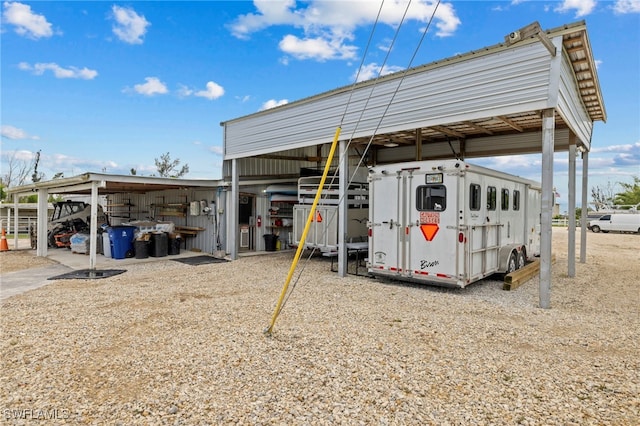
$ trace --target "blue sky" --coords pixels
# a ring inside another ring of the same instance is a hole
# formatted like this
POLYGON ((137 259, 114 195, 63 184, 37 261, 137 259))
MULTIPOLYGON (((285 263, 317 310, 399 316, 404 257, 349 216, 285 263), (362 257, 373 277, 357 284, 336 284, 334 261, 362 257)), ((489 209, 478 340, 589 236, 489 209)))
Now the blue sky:
MULTIPOLYGON (((2 2, 1 53, 2 176, 7 173, 9 161, 27 161, 41 150, 40 170, 48 178, 61 171, 67 178, 87 171, 126 174, 134 167, 142 176, 155 173, 154 159, 167 152, 191 168, 187 178, 221 178, 222 129, 218 123, 353 83, 381 3, 374 1, 285 1, 112 2, 94 1, 37 2, 8 1, 2 2)), ((590 158, 590 186, 631 182, 631 176, 640 174, 640 0, 599 1, 595 0, 516 1, 443 1, 438 8, 432 26, 412 66, 419 65, 502 42, 504 35, 537 20, 544 29, 585 19, 608 115, 608 123, 596 122, 590 158)), ((388 59, 386 73, 406 68, 436 2, 428 0, 413 0, 397 41, 388 59)), ((375 77, 407 3, 387 0, 364 62, 363 77, 375 77)), ((540 181, 540 156, 511 156, 499 159, 484 159, 480 163, 540 181)), ((567 153, 557 153, 554 182, 566 200, 567 153)))

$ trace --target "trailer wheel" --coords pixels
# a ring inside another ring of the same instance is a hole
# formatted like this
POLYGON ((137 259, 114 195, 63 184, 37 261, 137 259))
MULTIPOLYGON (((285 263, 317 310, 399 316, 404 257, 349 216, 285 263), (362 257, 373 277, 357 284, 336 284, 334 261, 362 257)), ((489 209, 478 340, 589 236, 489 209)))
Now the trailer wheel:
POLYGON ((519 252, 517 256, 517 269, 520 269, 524 267, 526 263, 526 258, 525 253, 523 250, 519 252))
POLYGON ((517 268, 517 256, 515 252, 512 252, 509 257, 509 258, 507 266, 507 274, 514 272, 517 268))
POLYGON ((593 225, 591 228, 592 232, 596 233, 600 232, 600 227, 596 225, 593 225))

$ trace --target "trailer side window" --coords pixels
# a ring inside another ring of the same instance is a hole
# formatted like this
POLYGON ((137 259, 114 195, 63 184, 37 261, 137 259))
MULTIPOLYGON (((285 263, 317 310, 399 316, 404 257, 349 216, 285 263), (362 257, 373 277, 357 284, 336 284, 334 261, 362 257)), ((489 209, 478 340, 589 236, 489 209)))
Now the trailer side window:
POLYGON ((520 210, 520 191, 518 190, 514 190, 513 193, 513 210, 516 211, 520 210))
POLYGON ((470 193, 469 205, 471 211, 476 211, 480 210, 481 204, 481 189, 480 185, 476 184, 470 184, 470 190, 469 195, 470 193))
POLYGON ((501 191, 501 208, 504 212, 504 210, 509 210, 509 190, 505 188, 504 187, 501 191))
POLYGON ((491 211, 495 211, 496 210, 497 200, 497 190, 494 186, 490 186, 488 187, 487 188, 487 210, 491 211))
POLYGON ((416 207, 418 211, 444 211, 446 208, 446 187, 443 185, 423 185, 417 187, 416 194, 416 207))

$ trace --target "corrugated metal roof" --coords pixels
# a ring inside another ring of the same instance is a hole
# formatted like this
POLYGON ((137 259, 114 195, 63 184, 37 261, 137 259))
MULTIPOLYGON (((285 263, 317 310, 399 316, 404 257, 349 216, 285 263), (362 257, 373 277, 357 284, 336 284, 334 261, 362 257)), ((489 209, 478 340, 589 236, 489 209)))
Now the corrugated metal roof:
POLYGON ((214 188, 225 185, 220 180, 181 179, 125 175, 115 175, 95 173, 86 173, 72 177, 50 180, 6 189, 8 194, 19 194, 36 191, 40 189, 47 189, 51 193, 64 193, 91 194, 90 183, 95 182, 100 184, 99 190, 100 194, 131 193, 141 193, 171 189, 179 189, 197 187, 214 188))
POLYGON ((555 48, 551 41, 562 37, 561 61, 568 63, 573 72, 574 87, 563 86, 567 98, 573 91, 577 93, 571 112, 556 114, 556 128, 573 128, 583 145, 588 146, 592 126, 584 127, 582 118, 574 109, 585 109, 584 117, 592 122, 606 120, 606 113, 584 20, 542 32, 536 22, 529 26, 538 30, 525 32, 523 37, 494 45, 383 77, 340 88, 274 108, 220 123, 225 127, 225 159, 238 158, 326 143, 340 122, 347 96, 353 90, 349 112, 344 118, 342 139, 351 138, 354 145, 366 145, 375 132, 372 143, 379 146, 391 142, 414 145, 418 136, 424 141, 447 141, 452 138, 467 139, 494 135, 513 134, 539 130, 542 125, 541 109, 558 107, 555 96, 549 97, 554 82, 549 70, 555 48), (392 100, 392 92, 401 79, 402 84, 392 100), (391 101, 394 107, 385 110, 391 101), (383 122, 377 121, 386 112, 383 122))

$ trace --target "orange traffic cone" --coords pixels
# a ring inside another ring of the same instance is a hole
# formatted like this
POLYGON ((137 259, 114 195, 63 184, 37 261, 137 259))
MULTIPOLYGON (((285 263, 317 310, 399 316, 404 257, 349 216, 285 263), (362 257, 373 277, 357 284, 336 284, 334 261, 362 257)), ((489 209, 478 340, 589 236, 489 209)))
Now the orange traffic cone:
POLYGON ((0 252, 9 251, 8 243, 6 237, 6 233, 4 228, 3 227, 1 232, 0 247, 0 252))

